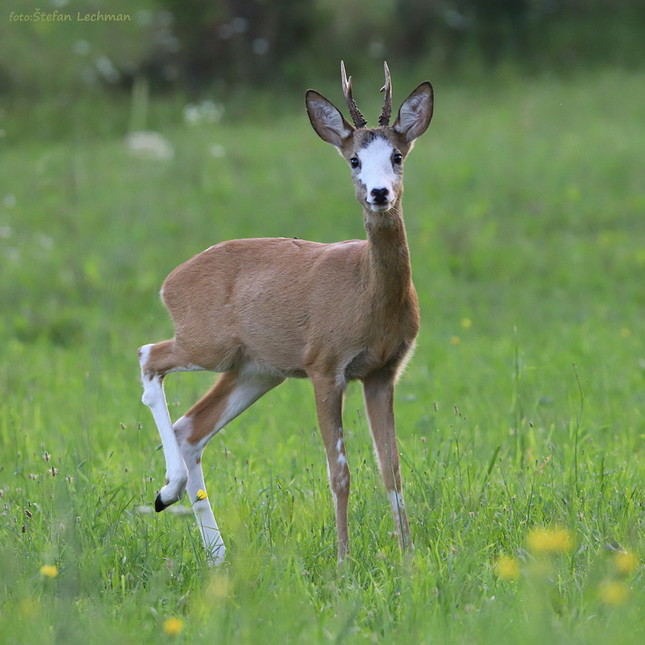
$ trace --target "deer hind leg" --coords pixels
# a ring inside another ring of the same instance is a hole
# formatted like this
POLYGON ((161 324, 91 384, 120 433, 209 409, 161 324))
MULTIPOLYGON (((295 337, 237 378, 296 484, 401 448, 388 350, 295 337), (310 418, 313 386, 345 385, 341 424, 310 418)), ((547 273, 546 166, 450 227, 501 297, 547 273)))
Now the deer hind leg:
POLYGON ((217 565, 224 561, 225 547, 206 490, 202 467, 202 453, 207 442, 223 427, 240 414, 264 394, 283 381, 282 377, 257 373, 247 369, 225 372, 212 389, 183 416, 175 423, 174 428, 182 458, 188 469, 188 479, 186 489, 189 496, 210 564, 217 565))
POLYGON ((363 380, 365 402, 374 445, 388 497, 390 502, 400 546, 404 551, 412 547, 408 521, 403 499, 398 450, 395 429, 393 405, 394 385, 394 379, 392 374, 388 372, 372 374, 363 380))
POLYGON ((343 435, 342 418, 342 406, 344 391, 333 379, 311 377, 313 382, 319 423, 326 452, 329 483, 334 498, 338 544, 338 563, 342 562, 349 551, 348 522, 348 503, 350 487, 350 473, 347 460, 343 435))
POLYGON ((142 402, 150 408, 161 438, 166 465, 166 482, 155 499, 155 510, 160 511, 181 498, 186 486, 188 472, 180 451, 170 418, 162 381, 166 374, 172 371, 182 371, 202 369, 196 366, 183 362, 174 340, 142 346, 138 351, 143 389, 142 402))

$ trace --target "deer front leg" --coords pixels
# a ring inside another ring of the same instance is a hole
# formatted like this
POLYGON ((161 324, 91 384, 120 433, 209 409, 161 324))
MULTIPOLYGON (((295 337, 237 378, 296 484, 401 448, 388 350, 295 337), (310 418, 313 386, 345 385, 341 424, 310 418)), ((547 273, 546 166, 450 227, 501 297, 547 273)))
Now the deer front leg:
POLYGON ((338 550, 338 563, 342 562, 348 553, 349 549, 348 524, 348 502, 350 487, 350 473, 347 460, 343 435, 342 414, 343 389, 336 384, 335 379, 323 378, 312 378, 314 388, 318 419, 326 452, 329 483, 334 499, 337 530, 338 550))
POLYGON ((376 372, 363 380, 364 396, 368 418, 376 453, 378 458, 383 479, 390 503, 401 549, 405 551, 412 547, 408 521, 403 499, 401 482, 399 457, 396 437, 393 406, 394 390, 394 376, 390 371, 376 372))

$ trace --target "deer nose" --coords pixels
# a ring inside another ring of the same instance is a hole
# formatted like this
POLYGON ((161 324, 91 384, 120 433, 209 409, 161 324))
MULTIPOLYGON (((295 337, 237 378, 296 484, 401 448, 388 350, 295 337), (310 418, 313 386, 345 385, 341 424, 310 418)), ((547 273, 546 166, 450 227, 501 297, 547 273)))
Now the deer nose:
POLYGON ((387 188, 375 188, 371 190, 371 195, 373 198, 375 204, 383 204, 387 202, 389 191, 387 188))

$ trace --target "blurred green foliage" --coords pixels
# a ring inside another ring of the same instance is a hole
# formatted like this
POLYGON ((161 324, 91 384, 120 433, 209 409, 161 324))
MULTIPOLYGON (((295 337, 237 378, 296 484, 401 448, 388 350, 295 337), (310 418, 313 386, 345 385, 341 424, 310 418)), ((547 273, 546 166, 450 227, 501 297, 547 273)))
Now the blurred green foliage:
POLYGON ((349 3, 343 0, 216 0, 48 0, 39 10, 31 0, 11 0, 0 23, 0 36, 4 45, 0 55, 0 92, 39 92, 102 85, 130 88, 137 77, 145 77, 153 88, 186 88, 195 93, 212 86, 228 90, 250 84, 301 86, 320 68, 330 69, 329 60, 345 58, 356 72, 376 59, 418 64, 421 60, 441 73, 452 74, 474 66, 497 67, 511 63, 525 71, 548 69, 570 70, 592 65, 636 67, 644 60, 645 3, 628 0, 359 0, 349 3), (127 18, 122 21, 105 19, 89 22, 78 17, 87 14, 121 14, 127 18))

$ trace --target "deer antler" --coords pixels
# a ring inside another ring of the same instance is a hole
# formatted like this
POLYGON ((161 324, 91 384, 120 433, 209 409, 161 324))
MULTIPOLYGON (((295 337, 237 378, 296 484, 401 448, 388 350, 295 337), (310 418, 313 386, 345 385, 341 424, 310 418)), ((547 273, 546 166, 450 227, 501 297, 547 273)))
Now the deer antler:
POLYGON ((355 101, 352 96, 351 77, 347 78, 344 62, 341 60, 341 76, 343 92, 353 121, 356 128, 363 128, 368 124, 359 110, 355 101))
POLYGON ((392 91, 391 76, 387 62, 384 62, 385 82, 384 86, 380 91, 385 93, 385 100, 381 116, 379 118, 379 126, 388 126, 392 108, 392 91))

